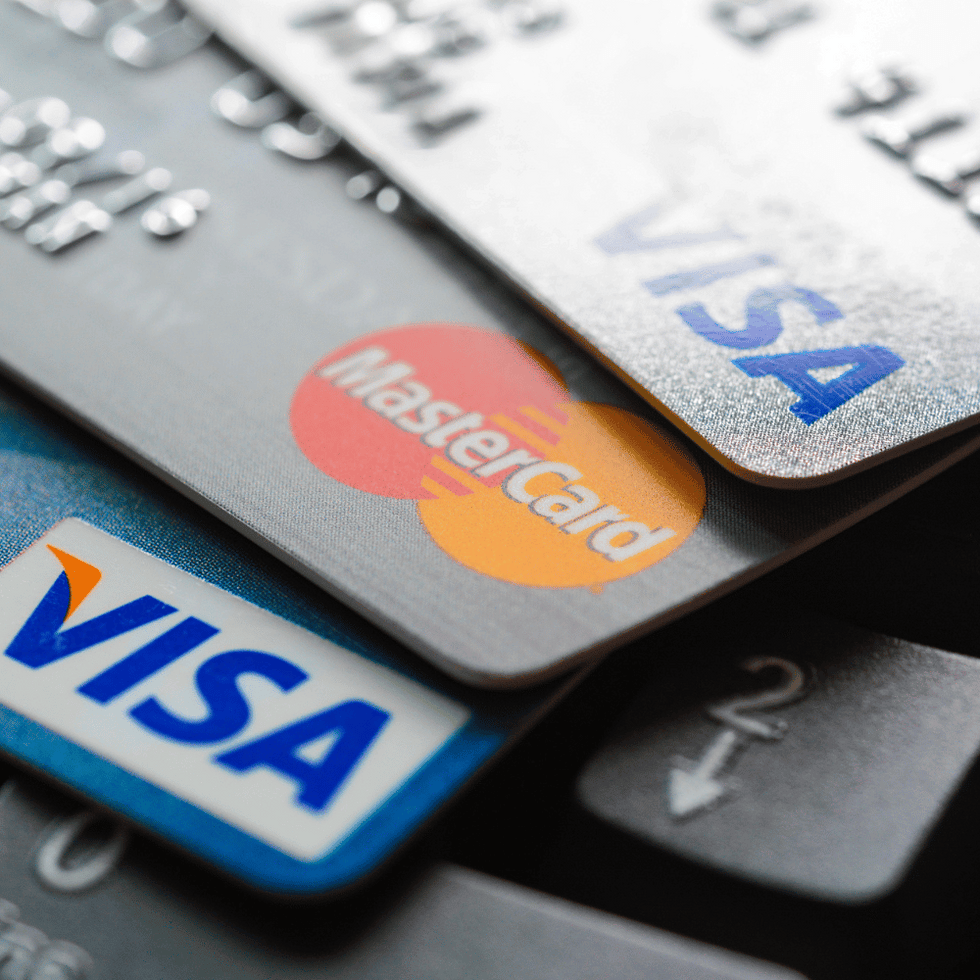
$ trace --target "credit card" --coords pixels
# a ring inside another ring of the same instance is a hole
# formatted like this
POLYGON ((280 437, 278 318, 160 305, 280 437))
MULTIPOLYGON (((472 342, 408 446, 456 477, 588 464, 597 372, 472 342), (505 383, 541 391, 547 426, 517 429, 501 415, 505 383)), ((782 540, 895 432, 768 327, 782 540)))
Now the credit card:
POLYGON ((0 389, 0 454, 4 491, 0 526, 0 750, 254 887, 281 894, 323 893, 343 888, 375 870, 561 692, 559 683, 523 693, 485 694, 451 683, 247 542, 90 438, 58 424, 50 412, 0 389))
POLYGON ((969 187, 980 168, 980 101, 971 40, 980 28, 980 8, 966 0, 903 0, 886 8, 840 0, 700 0, 694 3, 652 4, 637 0, 484 0, 189 0, 189 5, 231 44, 334 126, 678 426, 735 474, 774 487, 826 483, 967 425, 980 411, 980 343, 977 339, 980 185, 969 187))
MULTIPOLYGON (((506 688, 542 682, 720 595, 856 521, 977 447, 978 436, 969 432, 831 488, 786 493, 741 482, 677 434, 650 408, 434 231, 414 229, 350 198, 344 187, 365 165, 347 155, 307 162, 266 149, 259 134, 227 124, 208 107, 218 91, 225 111, 242 67, 217 45, 206 45, 158 70, 135 71, 111 44, 83 43, 58 24, 12 4, 0 6, 1 85, 12 103, 0 119, 0 136, 35 142, 7 154, 9 182, 35 181, 0 198, 10 215, 0 239, 4 283, 0 361, 33 388, 444 670, 469 683, 506 688), (88 119, 105 130, 103 148, 40 173, 52 153, 77 150, 88 119)), ((295 117, 273 133, 304 136, 295 117)), ((121 34, 102 25, 107 43, 121 34)))

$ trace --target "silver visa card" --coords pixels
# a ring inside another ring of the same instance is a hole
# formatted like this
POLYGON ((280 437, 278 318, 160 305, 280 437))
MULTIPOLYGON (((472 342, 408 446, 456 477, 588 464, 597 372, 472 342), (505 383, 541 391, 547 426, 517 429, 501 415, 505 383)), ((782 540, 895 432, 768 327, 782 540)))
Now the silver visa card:
POLYGON ((723 465, 752 482, 780 487, 827 483, 969 424, 980 410, 980 341, 977 336, 980 188, 969 183, 980 170, 980 91, 974 66, 980 7, 966 0, 903 0, 885 5, 845 0, 702 0, 656 3, 626 0, 189 0, 189 5, 244 54, 316 110, 723 465))
MULTIPOLYGON (((521 686, 541 681, 712 599, 846 527, 977 447, 980 436, 966 432, 833 486, 789 493, 740 481, 675 432, 650 408, 437 235, 409 228, 343 193, 358 164, 342 154, 302 162, 296 156, 322 156, 327 136, 287 118, 260 133, 232 127, 208 108, 217 91, 227 112, 241 69, 219 45, 201 44, 207 30, 179 10, 127 12, 126 4, 82 8, 48 3, 49 18, 10 3, 0 4, 0 85, 10 96, 0 116, 0 278, 0 357, 6 369, 458 679, 487 686, 521 686), (271 152, 272 146, 293 139, 288 156, 271 152), (65 28, 94 35, 86 45, 65 28)), ((265 111, 243 96, 238 82, 238 115, 265 111)))

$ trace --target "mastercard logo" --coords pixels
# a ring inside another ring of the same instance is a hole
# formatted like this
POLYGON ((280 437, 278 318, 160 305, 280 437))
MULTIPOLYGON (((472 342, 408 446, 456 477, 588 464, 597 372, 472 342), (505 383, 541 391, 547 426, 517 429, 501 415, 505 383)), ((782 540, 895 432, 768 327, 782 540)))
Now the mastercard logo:
POLYGON ((704 479, 696 463, 679 443, 629 412, 612 406, 572 400, 556 368, 538 352, 506 336, 454 324, 419 324, 378 332, 339 349, 322 359, 300 383, 291 406, 290 425, 300 449, 318 469, 348 486, 380 496, 416 500, 420 520, 439 548, 468 568, 510 583, 540 587, 593 587, 634 574, 665 558, 689 537, 701 519, 706 497, 704 479))

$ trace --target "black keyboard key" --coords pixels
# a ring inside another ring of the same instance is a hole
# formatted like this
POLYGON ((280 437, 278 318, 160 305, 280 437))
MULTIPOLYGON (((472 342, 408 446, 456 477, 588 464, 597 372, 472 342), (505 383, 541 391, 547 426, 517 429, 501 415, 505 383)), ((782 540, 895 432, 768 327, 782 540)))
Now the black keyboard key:
POLYGON ((710 659, 677 655, 629 708, 617 732, 588 764, 579 782, 580 797, 587 811, 638 838, 702 863, 760 883, 834 901, 865 901, 881 897, 895 886, 980 750, 980 662, 822 619, 767 620, 711 643, 710 659))

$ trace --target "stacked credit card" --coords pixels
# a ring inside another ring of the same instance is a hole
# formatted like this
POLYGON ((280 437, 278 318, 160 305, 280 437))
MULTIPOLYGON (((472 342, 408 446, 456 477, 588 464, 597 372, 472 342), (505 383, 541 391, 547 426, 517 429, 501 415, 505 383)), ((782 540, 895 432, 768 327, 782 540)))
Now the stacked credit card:
MULTIPOLYGON (((2 273, 0 436, 4 492, 0 522, 0 747, 12 759, 249 887, 278 896, 327 897, 370 879, 453 799, 618 647, 667 626, 845 530, 980 449, 977 330, 980 205, 968 186, 980 163, 960 149, 970 130, 972 6, 943 0, 943 12, 908 2, 884 23, 880 11, 767 0, 685 5, 490 2, 194 0, 187 4, 13 0, 0 5, 0 258, 2 273)), ((673 788, 663 818, 648 818, 620 762, 662 751, 614 745, 585 771, 582 793, 600 816, 703 862, 697 834, 676 842, 677 821, 723 804, 730 784, 716 777, 756 740, 782 737, 730 721, 703 761, 655 759, 673 788)), ((524 901, 461 869, 436 864, 423 872, 422 893, 509 908, 524 901)), ((30 822, 58 806, 27 782, 0 803, 30 822)), ((920 844, 933 810, 911 821, 886 877, 920 844)), ((970 740, 934 789, 944 800, 974 756, 970 740)), ((606 936, 607 927, 549 907, 542 914, 606 936)), ((908 658, 955 674, 956 662, 913 652, 908 658)))

